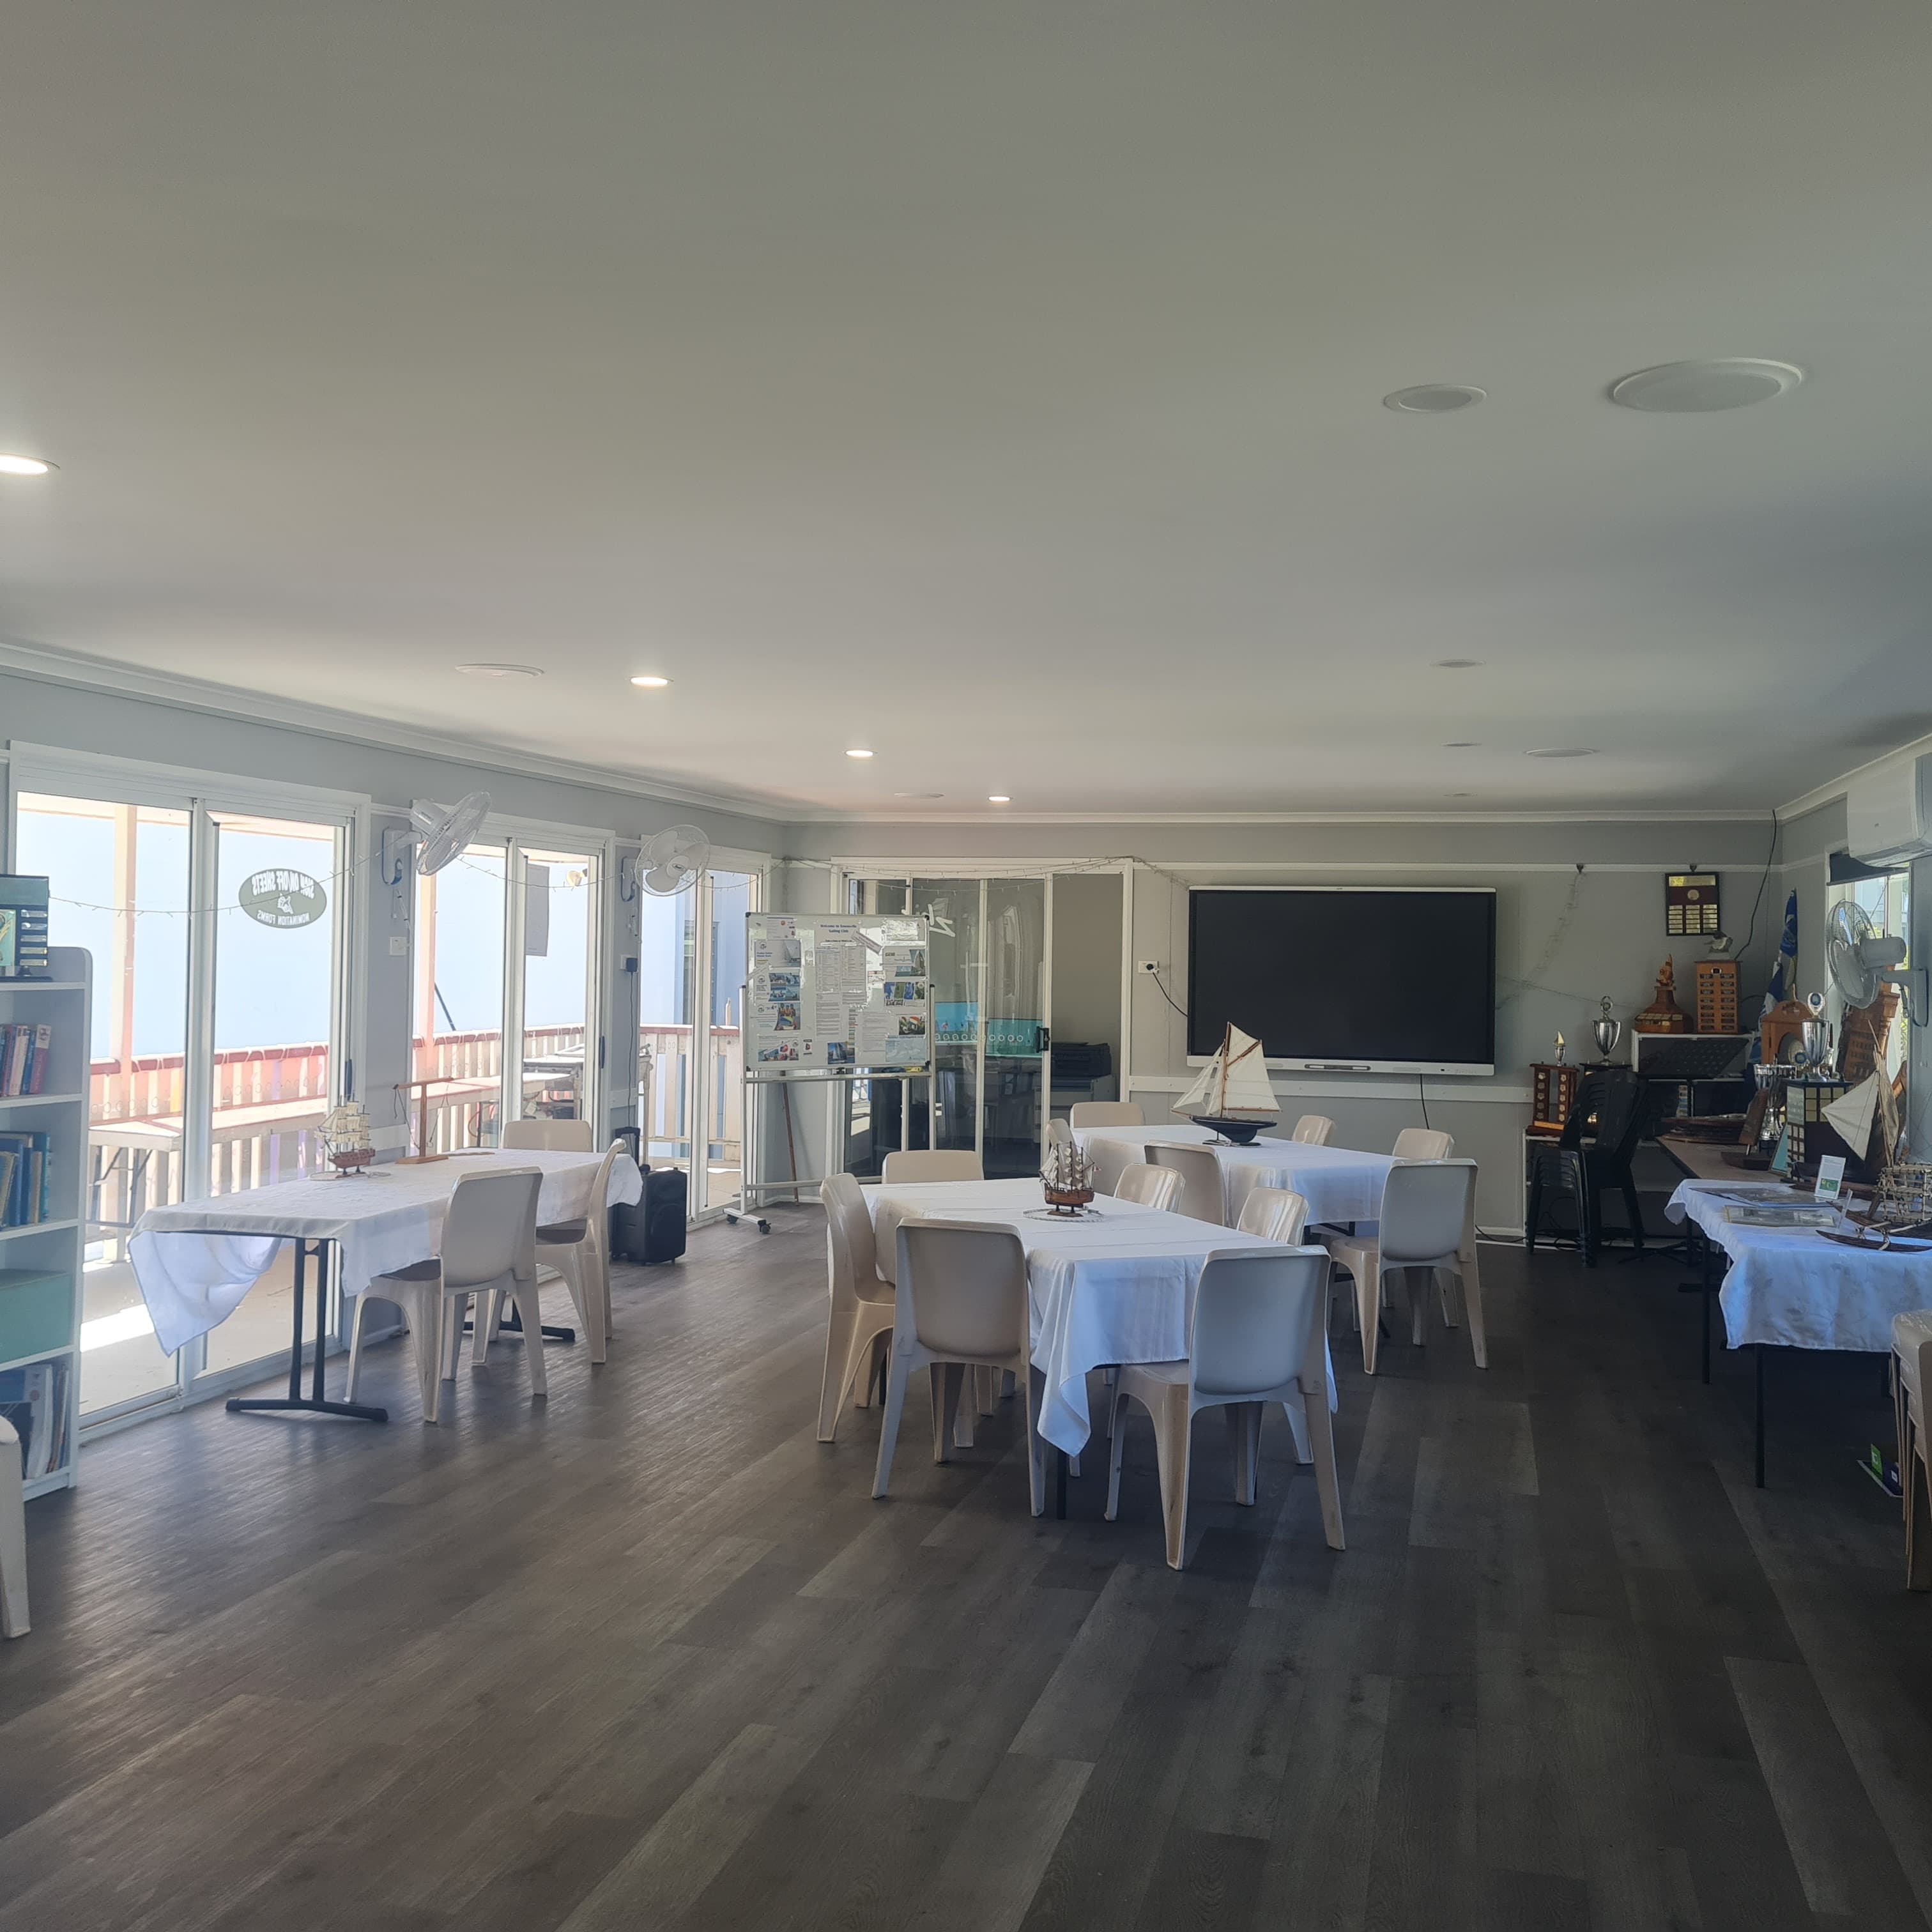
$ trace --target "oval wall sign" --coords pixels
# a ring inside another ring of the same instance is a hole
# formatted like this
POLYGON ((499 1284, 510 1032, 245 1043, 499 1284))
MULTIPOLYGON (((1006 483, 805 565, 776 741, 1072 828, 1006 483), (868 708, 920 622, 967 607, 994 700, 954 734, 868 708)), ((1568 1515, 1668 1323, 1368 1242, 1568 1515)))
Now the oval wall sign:
POLYGON ((309 926, 322 918, 328 906, 322 884, 304 872, 284 867, 259 870, 243 880, 238 894, 240 907, 256 922, 274 928, 291 929, 309 926))

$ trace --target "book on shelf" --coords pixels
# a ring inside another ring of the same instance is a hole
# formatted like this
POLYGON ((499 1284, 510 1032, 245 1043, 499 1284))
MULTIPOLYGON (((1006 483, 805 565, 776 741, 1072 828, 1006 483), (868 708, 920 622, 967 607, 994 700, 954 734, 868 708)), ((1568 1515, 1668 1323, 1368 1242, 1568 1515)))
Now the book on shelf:
POLYGON ((0 1228, 36 1225, 49 1219, 52 1140, 48 1132, 0 1132, 0 1228))
POLYGON ((63 1467, 66 1455, 68 1364, 64 1358, 34 1363, 0 1372, 0 1413, 12 1424, 20 1441, 22 1480, 30 1484, 63 1467))
POLYGON ((27 1096, 44 1090, 46 1063, 51 1052, 52 1029, 49 1024, 22 1022, 13 1024, 0 1023, 0 1098, 27 1096))

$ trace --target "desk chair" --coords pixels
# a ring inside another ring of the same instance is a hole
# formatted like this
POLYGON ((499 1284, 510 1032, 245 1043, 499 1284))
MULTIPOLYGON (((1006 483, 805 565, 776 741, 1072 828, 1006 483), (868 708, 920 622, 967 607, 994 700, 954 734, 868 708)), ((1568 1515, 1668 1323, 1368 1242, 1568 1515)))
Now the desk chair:
POLYGON ((1300 1246, 1309 1211, 1306 1198, 1293 1190, 1258 1186, 1250 1190, 1236 1222, 1238 1230, 1288 1246, 1300 1246))
POLYGON ((1580 1080, 1578 1094, 1557 1142, 1531 1148, 1528 1156, 1530 1186, 1525 1228, 1525 1249, 1534 1251, 1548 1192, 1568 1195, 1575 1203, 1579 1247, 1586 1265, 1594 1266, 1601 1238, 1601 1201, 1606 1188, 1615 1186, 1620 1192, 1635 1250, 1642 1252, 1646 1242, 1632 1169, 1634 1160, 1647 1124, 1643 1082, 1631 1071, 1616 1070, 1580 1080))
POLYGON ((1138 1203, 1166 1212, 1179 1212, 1184 1180, 1180 1172, 1171 1168, 1138 1162, 1124 1168, 1113 1191, 1114 1198, 1138 1203))
POLYGON ((1454 1144, 1453 1136, 1445 1132, 1424 1128, 1406 1128, 1399 1132, 1391 1151, 1396 1160, 1447 1160, 1453 1156, 1454 1144))
POLYGON ((1146 1125, 1143 1108, 1135 1102, 1090 1102, 1074 1103, 1070 1107, 1069 1119, 1070 1126, 1074 1129, 1117 1126, 1137 1126, 1146 1125))
POLYGON ((828 1322, 817 1440, 832 1442, 839 1412, 856 1388, 859 1407, 868 1404, 880 1347, 890 1342, 895 1312, 895 1288, 878 1272, 874 1230, 858 1182, 848 1174, 828 1178, 820 1196, 826 1210, 828 1232, 828 1322))
MULTIPOLYGON (((533 1398, 547 1394, 535 1257, 536 1202, 543 1176, 536 1168, 494 1168, 462 1175, 452 1190, 437 1257, 372 1278, 367 1291, 357 1297, 350 1340, 347 1400, 356 1400, 367 1312, 372 1296, 402 1307, 407 1318, 415 1353, 425 1424, 439 1420, 440 1382, 454 1377, 463 1334, 463 1304, 473 1295, 508 1293, 522 1319, 533 1398)), ((479 1303, 476 1327, 483 1330, 488 1319, 479 1303)))
POLYGON ((1145 1150, 1147 1161, 1154 1166, 1174 1170, 1181 1176, 1182 1190, 1179 1212, 1193 1219, 1226 1226, 1226 1190, 1219 1162, 1213 1151, 1205 1146, 1149 1143, 1145 1150))
POLYGON ((24 1484, 21 1478, 19 1437, 11 1424, 0 1417, 0 1637, 12 1640, 27 1634, 30 1628, 25 1540, 24 1484))
POLYGON ((882 1178, 886 1185, 982 1180, 984 1177, 981 1156, 971 1149, 895 1150, 886 1155, 882 1178))
POLYGON ((1305 1114, 1298 1118, 1290 1138, 1294 1143, 1325 1146, 1330 1143, 1335 1130, 1335 1123, 1331 1118, 1314 1114, 1305 1114))
MULTIPOLYGON (((628 1157, 628 1148, 618 1139, 607 1150, 592 1183, 589 1212, 574 1220, 538 1225, 535 1233, 538 1267, 550 1267, 564 1280, 589 1342, 592 1364, 605 1363, 611 1318, 608 1203, 611 1172, 618 1158, 628 1157)), ((500 1333, 502 1297, 492 1292, 481 1298, 484 1320, 476 1324, 472 1365, 481 1365, 500 1333)), ((538 1124, 561 1127, 590 1126, 588 1123, 561 1120, 538 1124)), ((567 1339, 568 1331, 553 1331, 554 1339, 567 1339)))
POLYGON ((1114 1399, 1106 1518, 1117 1520, 1126 1404, 1136 1400, 1148 1410, 1154 1428, 1168 1566, 1179 1570, 1185 1564, 1191 1425, 1195 1414, 1209 1406, 1225 1408, 1234 1461, 1234 1501, 1252 1507, 1256 1500, 1261 1424, 1265 1404, 1294 1402, 1301 1408, 1312 1453, 1326 1540, 1336 1550, 1345 1546, 1328 1386, 1324 1322, 1328 1262, 1312 1249, 1276 1252, 1237 1248, 1211 1252, 1202 1268, 1191 1325, 1188 1359, 1163 1364, 1121 1365, 1114 1399))

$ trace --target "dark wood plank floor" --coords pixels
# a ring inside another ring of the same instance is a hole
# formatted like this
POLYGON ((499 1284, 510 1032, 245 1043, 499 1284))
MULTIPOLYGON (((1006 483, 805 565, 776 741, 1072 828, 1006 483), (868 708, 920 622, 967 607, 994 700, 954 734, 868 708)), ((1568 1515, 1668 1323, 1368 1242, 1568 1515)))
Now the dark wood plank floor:
POLYGON ((1905 1595, 1897 1514, 1852 1462, 1890 1417, 1869 1360, 1776 1358, 1772 1488, 1750 1486, 1748 1364, 1727 1358, 1714 1390, 1696 1379, 1695 1308, 1670 1264, 1600 1268, 1486 1249, 1493 1367, 1478 1375, 1460 1336, 1390 1342, 1372 1384, 1338 1347, 1347 1553, 1324 1549, 1311 1480, 1270 1430, 1257 1508, 1232 1504, 1226 1436, 1209 1417, 1198 1428, 1192 1568, 1166 1570, 1145 1420, 1131 1432, 1121 1522, 1099 1521, 1102 1478, 1090 1463, 1064 1524, 1030 1520, 1010 1416, 953 1467, 922 1456, 923 1402, 910 1408, 892 1499, 868 1498, 877 1412, 848 1414, 836 1449, 812 1440, 821 1328, 823 1222, 798 1210, 771 1234, 706 1230, 679 1268, 623 1273, 610 1364, 592 1375, 581 1348, 553 1352, 550 1400, 532 1408, 515 1352, 456 1386, 452 1426, 420 1428, 404 1348, 381 1350, 370 1379, 400 1419, 386 1429, 194 1412, 128 1432, 88 1453, 81 1491, 29 1508, 35 1631, 0 1652, 0 1928, 596 1928, 1224 1927, 1924 1928, 1932 1906, 1932 1600, 1905 1595))

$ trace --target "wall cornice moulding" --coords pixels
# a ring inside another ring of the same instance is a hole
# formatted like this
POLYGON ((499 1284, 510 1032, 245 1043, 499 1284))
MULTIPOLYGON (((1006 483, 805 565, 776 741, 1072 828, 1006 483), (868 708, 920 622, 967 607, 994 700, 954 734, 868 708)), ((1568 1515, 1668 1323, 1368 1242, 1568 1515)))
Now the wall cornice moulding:
POLYGON ((1769 825, 1774 816, 1770 808, 1630 808, 1439 812, 1412 810, 1234 813, 1030 812, 991 812, 913 815, 875 812, 790 812, 788 822, 794 825, 890 825, 907 830, 950 826, 1354 826, 1361 825, 1639 824, 1769 825))
POLYGON ((794 810, 784 802, 752 794, 706 791, 645 775, 530 752, 461 735, 439 733, 341 712, 330 707, 260 694, 193 678, 0 638, 0 669, 34 681, 158 704, 200 713, 299 730, 370 748, 406 752, 491 770, 751 818, 777 826, 789 821, 794 810))

